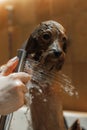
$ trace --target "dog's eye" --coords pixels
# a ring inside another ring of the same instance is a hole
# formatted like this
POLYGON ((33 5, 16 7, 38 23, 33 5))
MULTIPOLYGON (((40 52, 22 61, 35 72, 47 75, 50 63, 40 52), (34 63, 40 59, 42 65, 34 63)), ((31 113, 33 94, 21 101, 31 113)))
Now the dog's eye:
POLYGON ((43 40, 48 41, 51 39, 51 33, 44 33, 42 37, 43 40))
POLYGON ((43 37, 45 40, 49 40, 50 39, 50 35, 48 34, 44 34, 43 37))
POLYGON ((63 37, 62 39, 63 43, 66 43, 67 40, 66 37, 63 37))

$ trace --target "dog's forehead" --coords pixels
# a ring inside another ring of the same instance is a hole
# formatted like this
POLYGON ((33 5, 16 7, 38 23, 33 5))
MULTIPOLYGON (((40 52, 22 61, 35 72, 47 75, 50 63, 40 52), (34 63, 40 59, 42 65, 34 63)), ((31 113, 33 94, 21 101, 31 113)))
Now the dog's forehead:
POLYGON ((39 36, 38 35, 42 33, 40 32, 44 32, 48 30, 53 31, 54 31, 54 30, 58 32, 58 31, 62 33, 63 34, 65 34, 65 30, 63 26, 59 23, 55 21, 50 20, 48 21, 42 22, 36 27, 32 33, 33 37, 35 35, 39 36))
POLYGON ((65 32, 65 30, 63 26, 59 23, 55 21, 50 20, 48 21, 42 22, 41 25, 43 26, 44 25, 48 27, 50 29, 56 29, 63 33, 65 32))

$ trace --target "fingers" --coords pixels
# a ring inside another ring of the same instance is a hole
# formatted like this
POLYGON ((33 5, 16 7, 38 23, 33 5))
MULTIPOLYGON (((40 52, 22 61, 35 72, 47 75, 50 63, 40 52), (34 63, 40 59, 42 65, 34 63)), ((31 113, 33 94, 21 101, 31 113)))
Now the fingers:
POLYGON ((20 88, 19 86, 18 88, 8 91, 8 93, 4 91, 4 95, 2 96, 1 94, 0 99, 0 115, 6 115, 11 113, 15 111, 24 105, 25 97, 24 91, 23 93, 20 88))
POLYGON ((21 92, 24 94, 28 92, 28 90, 25 84, 20 80, 16 80, 15 83, 15 87, 13 89, 15 90, 13 91, 19 94, 21 92))
POLYGON ((7 63, 4 67, 1 73, 1 75, 6 76, 13 72, 13 71, 16 67, 18 63, 18 59, 19 58, 15 57, 13 58, 7 62, 7 63))
POLYGON ((14 82, 15 88, 14 87, 15 91, 16 91, 16 90, 20 92, 21 91, 24 93, 26 93, 28 90, 26 86, 27 82, 30 81, 31 77, 30 75, 24 72, 18 72, 20 73, 15 73, 11 74, 8 76, 10 80, 12 80, 14 82))
MULTIPOLYGON (((3 92, 3 96, 2 95, 1 93, 1 97, 3 97, 3 99, 4 103, 3 101, 2 107, 0 106, 2 108, 3 108, 3 105, 7 105, 6 106, 5 108, 9 108, 8 110, 6 109, 6 113, 8 113, 12 112, 16 110, 22 106, 24 105, 25 101, 25 93, 29 91, 28 90, 26 86, 26 84, 29 80, 30 82, 31 77, 32 76, 24 72, 12 73, 13 71, 16 67, 18 63, 18 58, 16 57, 12 59, 4 66, 4 67, 1 72, 1 76, 0 78, 2 78, 1 83, 2 87, 1 85, 1 89, 2 91, 0 92, 3 92), (9 107, 10 105, 10 108, 9 107)), ((0 109, 2 110, 4 109, 2 109, 0 109)), ((5 111, 4 112, 5 114, 5 111)))
POLYGON ((32 77, 28 74, 24 72, 20 72, 16 73, 13 73, 8 76, 14 80, 15 79, 22 81, 25 85, 31 78, 32 77))

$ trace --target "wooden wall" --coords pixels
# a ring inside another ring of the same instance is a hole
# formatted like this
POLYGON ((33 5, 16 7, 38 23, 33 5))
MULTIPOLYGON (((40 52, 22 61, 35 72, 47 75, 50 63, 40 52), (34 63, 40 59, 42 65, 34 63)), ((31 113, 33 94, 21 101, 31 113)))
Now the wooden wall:
POLYGON ((67 53, 65 67, 64 65, 63 72, 66 74, 72 79, 73 83, 77 89, 79 94, 79 98, 73 97, 68 96, 67 94, 63 94, 63 99, 64 109, 76 110, 80 110, 87 111, 87 101, 86 103, 87 97, 87 1, 85 0, 6 0, 6 2, 0 3, 0 64, 4 64, 9 58, 9 54, 12 52, 11 57, 15 56, 18 48, 20 48, 21 44, 25 41, 35 26, 42 21, 48 20, 50 19, 55 20, 59 22, 66 28, 68 36, 69 36, 70 40, 70 46, 67 53), (13 16, 12 37, 12 47, 11 52, 9 51, 9 47, 8 22, 8 12, 6 8, 10 5, 13 6, 13 16))

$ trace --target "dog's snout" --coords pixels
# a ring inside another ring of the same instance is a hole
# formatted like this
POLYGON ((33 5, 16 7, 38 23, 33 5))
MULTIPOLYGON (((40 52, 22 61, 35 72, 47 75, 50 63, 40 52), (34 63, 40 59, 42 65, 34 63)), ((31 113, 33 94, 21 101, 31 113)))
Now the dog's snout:
POLYGON ((63 51, 58 50, 60 51, 54 51, 54 55, 57 57, 61 56, 62 52, 63 51))

